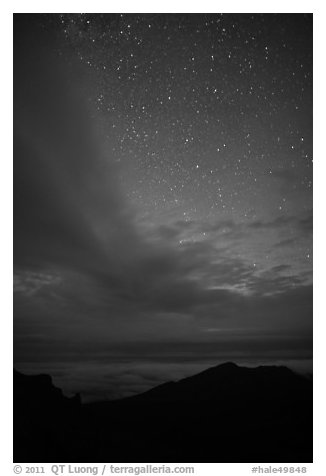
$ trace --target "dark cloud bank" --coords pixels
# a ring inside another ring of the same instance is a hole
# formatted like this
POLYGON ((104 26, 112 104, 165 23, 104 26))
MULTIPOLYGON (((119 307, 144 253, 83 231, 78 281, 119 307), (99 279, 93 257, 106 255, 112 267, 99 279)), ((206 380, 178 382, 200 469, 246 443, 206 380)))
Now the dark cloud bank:
MULTIPOLYGON (((17 368, 29 372, 48 371, 69 391, 82 391, 90 398, 113 397, 135 393, 163 381, 178 378, 227 359, 246 363, 275 362, 303 362, 306 367, 312 356, 312 289, 310 276, 290 263, 259 270, 243 255, 233 254, 233 245, 243 240, 247 243, 266 233, 275 233, 292 223, 298 240, 311 232, 311 216, 295 217, 266 221, 255 220, 241 225, 232 220, 214 223, 178 221, 165 226, 150 227, 139 219, 137 211, 120 190, 115 167, 106 153, 81 86, 76 89, 75 84, 90 81, 84 73, 58 55, 51 31, 46 34, 25 18, 16 21, 15 32, 14 218, 14 357, 17 368), (191 239, 205 232, 206 240, 191 239)), ((290 246, 291 242, 280 235, 277 247, 290 246)))

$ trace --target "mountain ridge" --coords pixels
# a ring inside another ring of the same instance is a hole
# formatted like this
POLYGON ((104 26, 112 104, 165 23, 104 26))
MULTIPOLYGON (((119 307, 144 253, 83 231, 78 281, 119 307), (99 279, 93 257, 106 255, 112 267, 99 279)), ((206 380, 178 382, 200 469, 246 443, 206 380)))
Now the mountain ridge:
POLYGON ((105 462, 109 460, 121 462, 312 462, 312 382, 283 366, 261 366, 252 368, 244 367, 229 362, 212 367, 192 376, 173 382, 167 382, 140 394, 118 400, 81 404, 78 396, 72 399, 63 396, 62 391, 54 387, 49 376, 23 376, 15 371, 14 384, 14 462, 105 462), (44 389, 30 390, 35 383, 44 389), (29 390, 22 388, 26 384, 29 390))
MULTIPOLYGON (((256 385, 262 384, 266 387, 273 387, 277 380, 282 380, 283 390, 288 389, 292 384, 299 385, 309 380, 304 376, 296 373, 287 367, 274 365, 270 366, 261 365, 256 367, 250 367, 240 366, 232 362, 225 363, 210 367, 198 373, 176 381, 168 381, 136 395, 114 400, 115 401, 130 401, 148 398, 161 397, 163 401, 169 392, 175 392, 182 390, 178 399, 182 399, 191 398, 191 395, 187 397, 186 392, 189 390, 196 391, 196 398, 199 398, 203 389, 213 393, 205 396, 218 397, 219 389, 227 384, 230 388, 237 387, 257 381, 256 385)), ((250 393, 250 389, 241 388, 243 392, 250 393)), ((170 400, 174 396, 170 393, 170 400)), ((274 390, 270 388, 270 391, 274 390)))

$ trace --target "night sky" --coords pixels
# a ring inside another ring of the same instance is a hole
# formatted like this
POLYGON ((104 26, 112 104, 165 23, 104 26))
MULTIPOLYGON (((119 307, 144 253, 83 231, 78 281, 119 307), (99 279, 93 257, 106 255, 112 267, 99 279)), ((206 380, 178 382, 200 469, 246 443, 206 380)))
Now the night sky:
POLYGON ((14 357, 16 369, 30 373, 49 372, 66 393, 81 391, 85 399, 114 398, 140 392, 164 381, 179 378, 227 360, 250 365, 281 362, 299 370, 310 371, 312 355, 312 14, 15 14, 14 19, 14 357))

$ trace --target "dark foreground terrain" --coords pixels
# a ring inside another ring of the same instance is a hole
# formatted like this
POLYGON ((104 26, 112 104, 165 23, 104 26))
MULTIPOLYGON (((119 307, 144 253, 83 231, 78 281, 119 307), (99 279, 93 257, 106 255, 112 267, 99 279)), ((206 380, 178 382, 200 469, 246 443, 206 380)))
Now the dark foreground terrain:
POLYGON ((54 386, 48 375, 26 376, 14 370, 14 462, 228 462, 312 462, 312 382, 284 367, 266 366, 254 368, 239 367, 231 363, 225 363, 183 380, 164 384, 140 395, 116 401, 81 405, 79 395, 71 399, 63 396, 62 392, 54 386))

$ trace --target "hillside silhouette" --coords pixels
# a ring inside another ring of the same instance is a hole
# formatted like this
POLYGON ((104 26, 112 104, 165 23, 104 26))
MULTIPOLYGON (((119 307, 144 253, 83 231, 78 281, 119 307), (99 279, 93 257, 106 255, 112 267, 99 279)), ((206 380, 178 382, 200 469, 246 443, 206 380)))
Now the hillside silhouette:
POLYGON ((281 366, 262 366, 254 368, 241 367, 229 362, 206 370, 196 375, 174 382, 168 382, 141 394, 119 400, 81 404, 79 395, 68 399, 52 383, 51 376, 26 376, 14 370, 14 462, 223 462, 312 462, 312 381, 281 366))

